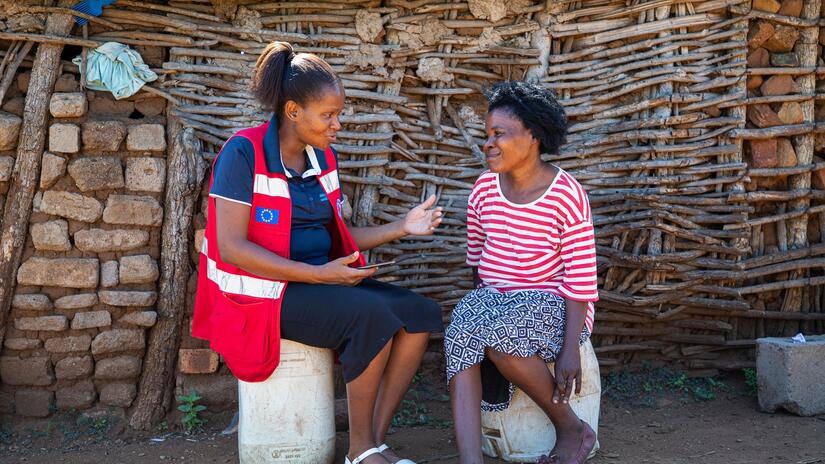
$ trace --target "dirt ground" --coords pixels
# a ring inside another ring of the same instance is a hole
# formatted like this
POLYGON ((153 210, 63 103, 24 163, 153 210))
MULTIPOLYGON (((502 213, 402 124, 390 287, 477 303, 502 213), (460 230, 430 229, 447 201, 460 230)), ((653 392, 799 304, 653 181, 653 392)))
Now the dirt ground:
MULTIPOLYGON (((724 378, 713 384, 721 386, 715 393, 701 395, 685 394, 685 390, 666 389, 653 396, 647 386, 633 399, 616 399, 608 393, 603 396, 599 433, 601 450, 589 463, 596 464, 638 463, 755 464, 806 464, 825 463, 825 416, 805 418, 783 413, 769 414, 758 412, 756 397, 747 395, 744 381, 736 376, 724 378)), ((218 432, 228 423, 231 412, 209 416, 204 432, 188 435, 178 432, 159 432, 149 435, 122 434, 122 427, 102 421, 91 423, 48 421, 6 423, 0 430, 0 463, 92 463, 96 464, 175 463, 237 463, 237 435, 223 436, 218 432)), ((458 464, 449 418, 449 405, 442 393, 430 391, 426 394, 408 397, 399 420, 408 423, 422 418, 428 425, 395 427, 388 441, 403 455, 421 463, 458 464)), ((346 446, 346 433, 338 433, 336 462, 342 462, 346 446)))

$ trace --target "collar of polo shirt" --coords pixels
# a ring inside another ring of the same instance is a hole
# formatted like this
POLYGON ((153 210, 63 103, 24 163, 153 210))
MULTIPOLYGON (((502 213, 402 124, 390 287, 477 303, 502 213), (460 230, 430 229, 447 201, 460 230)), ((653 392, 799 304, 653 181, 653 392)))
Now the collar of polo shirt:
MULTIPOLYGON (((312 176, 317 176, 321 174, 321 171, 314 148, 309 145, 305 145, 305 151, 310 164, 310 166, 301 176, 301 178, 306 178, 312 176)), ((285 174, 288 179, 293 177, 290 171, 283 163, 283 159, 279 157, 285 174)))

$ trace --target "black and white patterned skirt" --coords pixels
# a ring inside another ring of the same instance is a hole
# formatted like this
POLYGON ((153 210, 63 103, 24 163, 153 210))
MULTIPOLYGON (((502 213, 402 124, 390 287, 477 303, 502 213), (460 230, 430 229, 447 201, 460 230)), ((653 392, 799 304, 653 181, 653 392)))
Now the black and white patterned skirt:
MULTIPOLYGON (((516 387, 502 376, 494 364, 484 357, 486 347, 514 356, 525 357, 537 355, 549 363, 555 360, 563 344, 565 328, 565 299, 548 291, 536 290, 501 292, 488 286, 470 291, 453 310, 451 322, 445 333, 445 349, 447 378, 448 384, 454 375, 476 364, 481 364, 482 389, 482 409, 488 411, 500 411, 507 408, 516 387)), ((585 326, 580 336, 580 343, 585 343, 591 334, 585 326)))

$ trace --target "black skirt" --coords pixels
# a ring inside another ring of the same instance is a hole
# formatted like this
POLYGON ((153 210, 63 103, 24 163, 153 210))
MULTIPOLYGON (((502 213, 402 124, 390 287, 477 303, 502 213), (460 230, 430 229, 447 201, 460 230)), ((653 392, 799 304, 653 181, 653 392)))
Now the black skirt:
POLYGON ((346 383, 357 378, 392 337, 402 328, 411 333, 432 332, 443 332, 441 309, 436 302, 406 289, 372 279, 366 279, 354 287, 336 285, 289 283, 282 302, 281 313, 281 338, 312 346, 337 350, 343 369, 343 376, 346 383))

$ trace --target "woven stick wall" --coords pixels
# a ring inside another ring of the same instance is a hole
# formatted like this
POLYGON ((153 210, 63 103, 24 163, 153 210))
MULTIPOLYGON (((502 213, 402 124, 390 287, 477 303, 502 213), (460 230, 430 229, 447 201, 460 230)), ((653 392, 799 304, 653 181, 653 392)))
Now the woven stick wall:
MULTIPOLYGON (((170 113, 204 142, 203 156, 210 160, 234 131, 266 120, 245 90, 258 53, 269 40, 292 41, 297 50, 320 54, 340 72, 349 97, 337 148, 353 222, 360 225, 393 221, 432 192, 449 214, 437 236, 405 239, 371 251, 371 260, 405 258, 401 264, 381 271, 381 277, 441 301, 446 314, 471 286, 471 275, 464 262, 466 197, 483 167, 483 86, 505 79, 534 79, 557 92, 571 119, 569 142, 552 162, 574 174, 589 192, 596 222, 601 296, 595 338, 603 368, 656 359, 699 370, 746 367, 755 337, 823 331, 823 195, 818 179, 825 165, 814 157, 814 140, 821 131, 814 118, 820 18, 820 1, 761 1, 757 11, 746 1, 603 0, 551 2, 476 0, 465 2, 414 1, 276 2, 181 0, 160 4, 123 0, 90 25, 87 42, 76 38, 77 46, 113 40, 139 47, 164 47, 167 51, 160 82, 147 89, 176 103, 170 113), (767 40, 777 40, 782 26, 800 35, 787 51, 768 50, 768 64, 748 67, 750 56, 767 40), (760 140, 790 147, 797 160, 781 165, 762 162, 760 140), (793 76, 796 85, 781 95, 762 91, 761 80, 780 75, 793 76), (785 4, 799 4, 799 12, 785 9, 785 4)), ((4 32, 2 39, 27 38, 4 32)), ((203 209, 196 221, 203 227, 203 209)))

